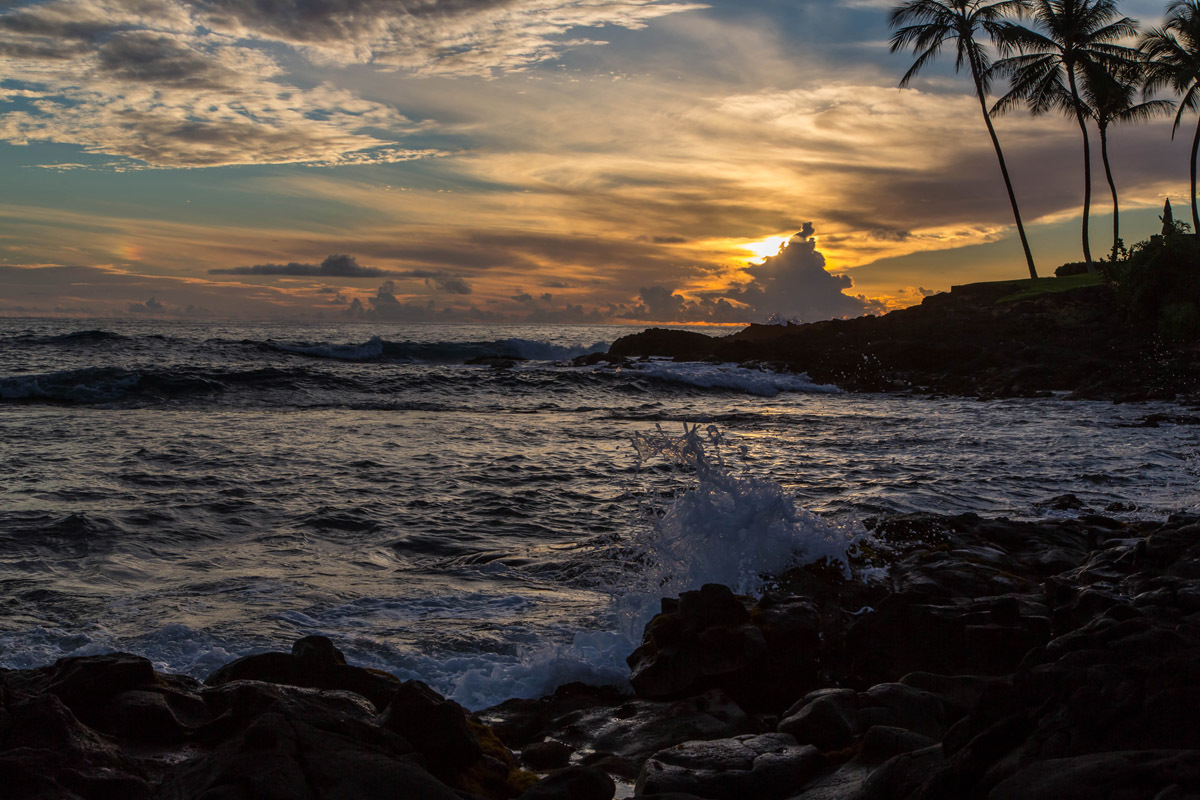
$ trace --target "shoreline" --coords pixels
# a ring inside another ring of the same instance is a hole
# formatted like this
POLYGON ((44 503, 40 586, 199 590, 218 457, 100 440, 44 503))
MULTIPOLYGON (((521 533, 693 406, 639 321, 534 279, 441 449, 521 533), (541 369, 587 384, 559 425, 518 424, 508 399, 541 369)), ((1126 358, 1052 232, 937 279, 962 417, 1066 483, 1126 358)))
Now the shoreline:
POLYGON ((1128 522, 1099 515, 1025 522, 960 515, 907 514, 875 519, 872 543, 854 554, 854 578, 821 564, 787 570, 761 598, 739 597, 716 583, 667 599, 629 660, 634 695, 572 683, 539 700, 511 700, 472 714, 417 682, 349 665, 328 639, 306 636, 288 652, 238 658, 201 681, 155 672, 144 658, 122 654, 61 659, 52 666, 0 672, 0 772, 19 797, 202 797, 391 797, 403 785, 414 798, 612 798, 616 780, 636 782, 638 793, 682 792, 698 798, 1083 797, 1127 787, 1200 791, 1200 579, 1200 515, 1176 514, 1165 520, 1128 522))
POLYGON ((783 372, 805 372, 815 383, 832 384, 851 392, 890 392, 978 397, 1044 397, 1063 392, 1072 398, 1123 401, 1172 400, 1188 405, 1200 404, 1200 350, 1195 343, 1165 344, 1150 323, 1132 323, 1109 286, 1096 285, 1027 296, 1013 293, 1013 287, 1004 282, 971 284, 925 298, 919 305, 876 316, 798 324, 754 325, 722 337, 655 327, 614 341, 606 357, 616 360, 658 356, 683 361, 716 361, 764 366, 783 372))

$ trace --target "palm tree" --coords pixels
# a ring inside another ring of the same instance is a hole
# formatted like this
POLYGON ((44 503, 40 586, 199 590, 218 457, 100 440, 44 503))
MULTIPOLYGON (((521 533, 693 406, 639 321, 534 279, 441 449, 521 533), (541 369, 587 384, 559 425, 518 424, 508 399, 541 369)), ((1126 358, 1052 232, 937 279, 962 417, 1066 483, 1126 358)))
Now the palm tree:
POLYGON ((1083 138, 1085 185, 1082 230, 1083 252, 1089 271, 1095 271, 1090 249, 1089 222, 1091 195, 1091 153, 1087 124, 1088 110, 1081 98, 1080 85, 1087 70, 1096 69, 1117 73, 1136 60, 1134 51, 1114 43, 1137 32, 1136 22, 1126 17, 1118 18, 1114 0, 1032 0, 1033 29, 1012 25, 997 38, 1003 52, 1021 52, 996 63, 995 70, 1011 76, 1011 89, 994 106, 993 113, 1004 113, 1024 102, 1035 116, 1056 109, 1076 118, 1083 138))
MULTIPOLYGON (((1195 0, 1175 0, 1167 6, 1167 17, 1162 27, 1149 30, 1141 38, 1139 49, 1148 58, 1147 71, 1147 89, 1151 90, 1168 85, 1178 94, 1182 96, 1174 122, 1172 139, 1180 126, 1184 112, 1200 110, 1200 4, 1195 0)), ((1200 214, 1197 210, 1197 151, 1200 146, 1200 121, 1191 148, 1190 172, 1191 178, 1191 206, 1194 231, 1200 232, 1200 214)))
POLYGON ((1031 278, 1037 278, 1037 273, 1004 157, 987 108, 986 96, 990 87, 991 59, 984 45, 975 38, 981 33, 994 40, 1010 23, 1004 20, 1005 15, 1021 14, 1030 0, 1000 0, 994 3, 983 0, 909 0, 891 11, 890 24, 895 30, 891 38, 891 53, 911 48, 918 57, 898 84, 903 88, 953 40, 956 50, 955 70, 969 69, 989 134, 999 162, 1031 278))
POLYGON ((1100 137, 1102 161, 1113 201, 1113 240, 1111 259, 1116 260, 1120 243, 1119 206, 1118 194, 1111 168, 1108 152, 1108 127, 1115 123, 1145 121, 1161 113, 1168 113, 1174 106, 1174 102, 1163 100, 1149 100, 1138 103, 1134 100, 1145 79, 1145 61, 1133 61, 1126 67, 1113 73, 1092 62, 1085 66, 1081 90, 1082 99, 1088 115, 1096 123, 1100 137))

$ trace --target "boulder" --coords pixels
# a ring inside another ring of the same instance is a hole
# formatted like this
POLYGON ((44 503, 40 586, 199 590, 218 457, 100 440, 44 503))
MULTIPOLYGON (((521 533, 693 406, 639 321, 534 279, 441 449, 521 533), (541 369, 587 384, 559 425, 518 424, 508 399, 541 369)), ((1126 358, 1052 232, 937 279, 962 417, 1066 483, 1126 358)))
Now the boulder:
POLYGON ((741 800, 749 797, 773 800, 792 796, 819 774, 824 764, 824 759, 815 747, 799 744, 790 735, 775 733, 704 742, 687 742, 657 753, 645 763, 637 782, 637 793, 680 792, 696 794, 714 800, 741 800))
POLYGON ((520 795, 518 800, 613 800, 616 789, 613 779, 601 769, 590 767, 569 767, 553 772, 520 795))
POLYGON ((558 741, 549 740, 526 745, 521 751, 521 760, 531 769, 542 771, 566 767, 574 750, 570 746, 558 741))
POLYGON ((204 681, 207 686, 217 686, 236 680, 255 680, 285 685, 319 689, 352 691, 367 698, 379 709, 386 707, 400 682, 393 676, 381 672, 348 665, 342 652, 326 637, 310 636, 298 640, 293 646, 291 653, 265 653, 240 658, 218 669, 204 681))
POLYGON ((998 784, 988 796, 994 800, 1090 800, 1099 796, 1115 800, 1138 800, 1142 798, 1195 796, 1200 790, 1200 752, 1193 750, 1153 750, 1098 753, 1078 757, 1046 760, 1029 765, 998 784))

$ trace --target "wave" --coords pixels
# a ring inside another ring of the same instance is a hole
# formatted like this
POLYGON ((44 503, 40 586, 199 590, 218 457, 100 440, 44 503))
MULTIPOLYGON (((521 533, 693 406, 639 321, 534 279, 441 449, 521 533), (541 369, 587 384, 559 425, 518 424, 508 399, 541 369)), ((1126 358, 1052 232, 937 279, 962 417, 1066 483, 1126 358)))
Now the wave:
POLYGON ((449 696, 469 708, 482 708, 510 697, 539 697, 570 680, 626 686, 628 674, 625 658, 640 642, 645 626, 661 608, 661 599, 711 583, 722 583, 740 594, 759 595, 775 576, 793 566, 823 562, 840 570, 847 580, 866 577, 851 570, 850 559, 857 548, 874 541, 868 531, 853 523, 834 523, 803 509, 783 486, 769 479, 737 474, 721 457, 722 436, 716 428, 686 427, 680 437, 663 433, 635 434, 632 439, 640 463, 660 459, 682 468, 681 474, 691 475, 690 485, 670 501, 660 495, 631 537, 591 554, 588 580, 608 590, 610 601, 602 629, 579 631, 569 644, 549 645, 515 658, 493 658, 486 664, 461 671, 449 696))
POLYGON ((21 334, 7 337, 7 341, 29 344, 82 344, 99 342, 127 340, 129 337, 113 332, 96 329, 77 331, 56 335, 42 336, 30 334, 21 334))
POLYGON ((294 375, 277 369, 263 369, 244 372, 218 372, 211 374, 146 370, 134 370, 117 367, 90 367, 42 374, 22 375, 0 378, 0 401, 19 402, 40 402, 87 405, 111 404, 137 397, 170 398, 191 395, 210 395, 225 392, 231 384, 253 384, 284 388, 297 385, 294 375))
POLYGON ((315 358, 349 361, 393 361, 443 363, 463 363, 478 359, 497 358, 528 361, 562 361, 585 355, 608 351, 608 342, 597 342, 589 346, 565 346, 543 341, 514 338, 485 341, 461 342, 392 342, 375 335, 365 343, 357 344, 301 343, 284 343, 271 340, 265 343, 268 348, 285 353, 315 358))
POLYGON ((651 361, 620 368, 623 372, 640 375, 660 381, 687 385, 707 389, 722 389, 766 397, 773 397, 785 392, 806 393, 841 393, 837 386, 814 383, 806 373, 777 373, 742 367, 735 364, 682 363, 651 361))

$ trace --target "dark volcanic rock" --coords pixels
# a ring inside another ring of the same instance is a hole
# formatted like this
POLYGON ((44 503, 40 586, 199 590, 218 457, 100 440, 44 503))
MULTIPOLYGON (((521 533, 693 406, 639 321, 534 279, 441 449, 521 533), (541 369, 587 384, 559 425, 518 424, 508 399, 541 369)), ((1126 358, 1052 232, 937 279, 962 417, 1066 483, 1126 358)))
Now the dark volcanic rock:
POLYGON ((397 678, 387 674, 347 665, 343 654, 326 637, 310 636, 297 641, 290 654, 280 653, 267 653, 240 658, 222 667, 209 676, 204 682, 211 687, 237 680, 254 680, 293 686, 330 690, 338 689, 354 692, 368 698, 379 710, 387 706, 400 683, 397 678))
POLYGON ((637 782, 638 793, 667 792, 688 792, 719 800, 739 800, 750 797, 771 800, 788 797, 815 777, 824 765, 824 759, 815 747, 799 745, 792 737, 785 734, 765 734, 702 742, 687 742, 657 753, 644 766, 637 782))
MULTIPOLYGON (((825 753, 830 767, 787 791, 798 800, 860 798, 1031 797, 1184 797, 1195 793, 1200 711, 1200 525, 1195 517, 1176 516, 1165 523, 1124 523, 1100 517, 1032 522, 920 515, 876 521, 870 558, 889 564, 885 585, 868 591, 810 570, 784 576, 768 604, 786 619, 791 607, 806 627, 817 609, 817 679, 827 687, 813 691, 807 670, 795 682, 800 699, 780 714, 779 732, 825 753), (786 598, 788 587, 805 592, 804 600, 786 598)), ((717 777, 679 777, 706 759, 743 778, 746 766, 723 741, 665 750, 679 753, 676 764, 660 753, 647 763, 643 776, 669 775, 661 786, 710 797, 738 795, 717 777)), ((664 619, 647 627, 647 641, 661 651, 686 652, 697 646, 703 625, 680 625, 678 607, 666 602, 664 619)), ((772 645, 755 678, 769 683, 772 645)), ((746 624, 730 605, 724 624, 746 624)))
POLYGON ((612 800, 616 790, 615 783, 607 773, 600 769, 592 767, 569 767, 552 773, 520 795, 519 800, 612 800))
POLYGON ((641 333, 619 338, 610 346, 608 355, 612 357, 634 358, 644 356, 659 356, 672 357, 684 360, 701 360, 712 354, 716 347, 716 340, 702 334, 685 331, 657 328, 651 328, 641 333))
POLYGON ((613 773, 630 778, 635 778, 644 761, 656 752, 683 741, 729 738, 741 734, 762 732, 763 728, 721 690, 712 690, 675 702, 633 699, 609 689, 597 689, 569 683, 552 696, 538 700, 511 700, 476 715, 491 726, 509 746, 518 747, 550 738, 573 747, 590 763, 604 763, 613 773))
POLYGON ((401 685, 390 703, 378 719, 380 725, 403 736, 425 757, 428 769, 437 776, 447 779, 479 762, 483 755, 483 749, 471 729, 464 708, 447 700, 420 681, 408 681, 401 685))
POLYGON ((709 583, 699 590, 682 593, 677 601, 664 600, 663 611, 647 625, 643 643, 627 660, 631 668, 631 683, 640 696, 650 699, 674 699, 713 688, 724 688, 737 698, 738 690, 752 674, 757 673, 765 663, 767 652, 766 641, 761 631, 750 623, 750 613, 744 604, 725 586, 709 583))
MULTIPOLYGON (((63 800, 235 798, 295 798, 363 800, 398 797, 459 800, 466 796, 510 800, 534 782, 536 776, 519 770, 514 759, 490 730, 423 685, 389 680, 395 696, 383 714, 363 695, 342 689, 324 690, 234 678, 209 687, 187 677, 156 674, 147 660, 125 654, 67 659, 39 669, 0 671, 0 796, 20 800, 31 798, 63 800)), ((353 671, 327 639, 311 637, 297 643, 288 659, 321 672, 332 665, 353 671)))
POLYGON ((160 793, 163 800, 187 800, 200 797, 290 799, 305 797, 338 798, 365 798, 401 794, 407 797, 446 800, 457 797, 456 792, 423 769, 410 755, 414 750, 407 740, 374 724, 374 708, 363 699, 349 693, 320 691, 238 680, 205 694, 228 721, 218 746, 178 768, 165 782, 160 793))
POLYGON ((562 768, 567 766, 574 748, 561 742, 551 740, 527 744, 521 751, 521 761, 532 769, 542 771, 562 768))

